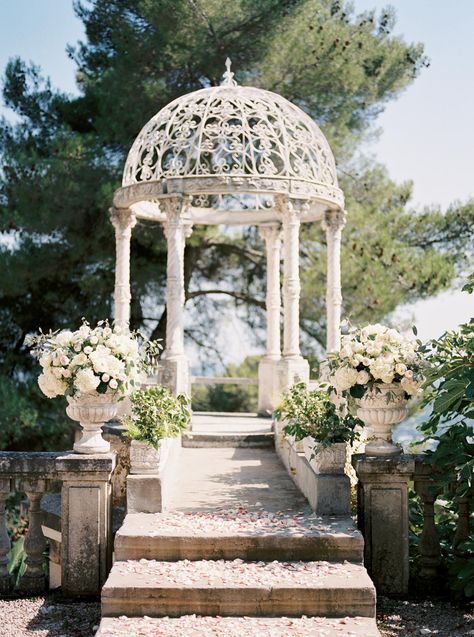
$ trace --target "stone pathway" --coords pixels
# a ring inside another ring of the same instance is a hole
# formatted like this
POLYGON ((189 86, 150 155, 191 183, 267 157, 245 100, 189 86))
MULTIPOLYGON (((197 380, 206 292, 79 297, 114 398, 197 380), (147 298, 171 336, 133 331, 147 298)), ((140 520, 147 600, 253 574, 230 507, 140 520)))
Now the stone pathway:
POLYGON ((172 491, 173 511, 212 511, 218 509, 229 509, 242 505, 248 512, 263 509, 269 513, 283 510, 295 513, 310 512, 309 505, 281 464, 273 449, 265 449, 225 447, 226 448, 183 448, 180 463, 180 470, 172 491))
POLYGON ((276 637, 330 637, 334 635, 374 637, 380 636, 375 623, 375 589, 362 564, 363 540, 350 518, 316 517, 272 448, 256 448, 260 443, 257 438, 246 439, 246 447, 241 446, 242 438, 251 435, 272 437, 270 421, 250 415, 198 415, 193 418, 193 436, 202 435, 200 446, 183 447, 178 471, 170 493, 171 510, 160 514, 128 514, 115 539, 115 563, 102 593, 102 621, 98 637, 152 635, 190 637, 242 637, 246 635, 276 637), (236 437, 232 443, 221 444, 223 435, 236 437))

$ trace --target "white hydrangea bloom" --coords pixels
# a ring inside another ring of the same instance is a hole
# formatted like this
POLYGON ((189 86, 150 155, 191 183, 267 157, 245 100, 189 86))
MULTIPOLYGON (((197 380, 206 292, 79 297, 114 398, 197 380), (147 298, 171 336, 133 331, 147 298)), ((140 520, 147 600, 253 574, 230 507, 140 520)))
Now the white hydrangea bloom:
POLYGON ((38 378, 38 384, 43 394, 49 398, 53 398, 64 394, 67 388, 67 383, 59 378, 56 378, 52 373, 45 371, 38 378))
POLYGON ((341 367, 337 369, 332 379, 334 385, 339 392, 345 391, 349 389, 356 384, 357 380, 358 374, 357 370, 347 367, 341 367))
POLYGON ((95 391, 100 383, 100 378, 94 374, 94 371, 90 368, 85 368, 79 370, 76 375, 74 382, 75 388, 81 393, 87 394, 95 391))

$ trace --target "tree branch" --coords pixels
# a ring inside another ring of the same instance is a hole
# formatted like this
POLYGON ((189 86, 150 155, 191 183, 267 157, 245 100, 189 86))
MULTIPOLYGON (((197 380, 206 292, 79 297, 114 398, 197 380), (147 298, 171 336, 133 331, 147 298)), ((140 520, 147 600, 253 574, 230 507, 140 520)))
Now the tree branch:
POLYGON ((207 289, 205 290, 200 290, 188 293, 186 299, 187 300, 200 296, 214 294, 222 294, 230 296, 238 300, 260 307, 264 309, 266 308, 265 302, 254 298, 244 293, 240 292, 230 291, 219 289, 207 289))

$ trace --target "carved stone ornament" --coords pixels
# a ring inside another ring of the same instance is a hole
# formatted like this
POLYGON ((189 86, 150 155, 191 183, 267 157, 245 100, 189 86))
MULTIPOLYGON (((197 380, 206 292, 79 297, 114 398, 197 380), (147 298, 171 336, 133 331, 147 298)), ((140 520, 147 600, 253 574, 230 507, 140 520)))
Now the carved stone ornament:
POLYGON ((342 207, 343 195, 338 186, 334 158, 326 139, 316 123, 301 109, 278 94, 254 87, 239 86, 233 77, 228 59, 221 85, 202 89, 179 97, 161 110, 146 124, 136 139, 128 155, 123 176, 123 188, 115 193, 115 205, 129 205, 140 196, 142 200, 167 193, 264 192, 292 192, 342 207), (159 182, 161 190, 154 188, 159 182), (149 184, 149 193, 144 185, 149 184))

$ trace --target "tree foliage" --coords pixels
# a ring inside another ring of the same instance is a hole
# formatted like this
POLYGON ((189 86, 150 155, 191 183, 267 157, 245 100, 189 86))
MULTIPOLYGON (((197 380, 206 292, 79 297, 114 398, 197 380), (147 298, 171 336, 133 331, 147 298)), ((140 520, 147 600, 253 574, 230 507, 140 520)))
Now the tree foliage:
MULTIPOLYGON (((16 58, 10 60, 3 79, 3 99, 17 116, 16 122, 0 121, 0 232, 0 266, 5 274, 0 285, 0 361, 5 375, 26 381, 32 363, 21 345, 26 334, 39 328, 64 327, 86 315, 91 322, 111 315, 115 241, 106 213, 119 182, 127 151, 142 126, 166 103, 184 93, 220 82, 226 56, 231 56, 238 82, 275 90, 297 103, 321 124, 343 169, 342 180, 348 201, 349 221, 344 240, 344 291, 347 309, 355 321, 380 318, 400 303, 432 294, 450 282, 463 254, 473 219, 473 204, 454 208, 446 215, 429 210, 418 213, 408 210, 409 185, 394 185, 380 167, 353 167, 353 153, 386 103, 405 89, 427 63, 421 44, 410 44, 392 34, 395 19, 392 10, 356 14, 346 0, 206 0, 87 0, 75 3, 75 11, 85 25, 86 39, 68 50, 77 65, 78 95, 67 95, 55 89, 37 67, 16 58)), ((222 315, 222 298, 249 309, 246 317, 257 335, 263 319, 265 267, 262 244, 254 227, 232 235, 215 228, 196 228, 185 253, 185 277, 188 314, 194 318, 186 334, 209 349, 211 328, 222 315)), ((141 222, 135 229, 132 244, 132 326, 144 328, 155 337, 164 337, 166 314, 164 295, 166 248, 161 229, 141 222)), ((307 351, 324 342, 324 241, 318 226, 305 228, 302 239, 303 273, 302 325, 308 336, 307 351)))

